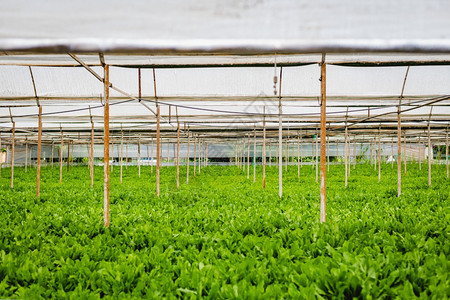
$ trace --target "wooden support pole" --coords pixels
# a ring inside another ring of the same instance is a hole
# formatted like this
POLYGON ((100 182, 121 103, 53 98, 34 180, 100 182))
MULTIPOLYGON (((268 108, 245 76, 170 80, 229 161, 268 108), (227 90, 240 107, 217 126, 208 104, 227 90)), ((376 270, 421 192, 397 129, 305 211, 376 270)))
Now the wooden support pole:
POLYGON ((160 195, 160 147, 160 107, 157 102, 157 122, 156 143, 157 141, 156 150, 156 154, 157 158, 156 165, 156 196, 159 197, 160 195))
POLYGON ((280 67, 280 71, 279 90, 279 129, 278 140, 279 138, 278 145, 278 154, 279 174, 279 196, 281 199, 282 195, 282 110, 281 93, 282 73, 282 67, 280 67))
POLYGON ((59 182, 62 183, 62 178, 63 162, 63 132, 61 128, 61 134, 60 149, 59 153, 60 167, 60 178, 59 182))
POLYGON ((320 142, 320 168, 321 172, 320 177, 321 177, 320 186, 320 222, 323 223, 326 221, 326 65, 324 61, 325 59, 325 53, 322 57, 321 70, 321 119, 320 142))
POLYGON ((14 163, 15 145, 15 122, 12 122, 12 137, 11 154, 11 180, 10 187, 13 188, 14 184, 14 163))
POLYGON ((121 130, 121 145, 120 162, 120 183, 122 183, 123 173, 123 130, 121 130))
POLYGON ((264 105, 263 112, 263 151, 262 155, 263 171, 263 189, 265 189, 266 183, 266 173, 265 175, 266 167, 266 131, 265 112, 265 107, 264 105))
POLYGON ((177 189, 179 189, 180 183, 179 177, 180 173, 179 167, 180 159, 179 153, 180 149, 180 124, 181 123, 177 122, 177 157, 177 179, 176 177, 177 185, 177 189))
POLYGON ((303 147, 302 136, 300 136, 300 168, 304 167, 303 166, 303 147))
POLYGON ((256 181, 256 129, 254 129, 254 140, 253 157, 253 183, 257 182, 256 181))
POLYGON ((42 130, 42 106, 39 106, 38 125, 38 141, 37 160, 37 178, 36 193, 36 197, 39 197, 40 195, 40 177, 41 157, 41 150, 42 130))
POLYGON ((104 77, 105 94, 104 117, 104 225, 108 228, 110 224, 109 207, 109 149, 109 66, 105 64, 104 68, 104 72, 105 78, 104 77))
POLYGON ((93 188, 94 180, 94 123, 92 118, 90 106, 89 108, 91 120, 91 132, 90 151, 90 173, 91 189, 93 188))
POLYGON ((138 176, 140 179, 141 175, 141 150, 140 135, 138 138, 138 176))
POLYGON ((408 66, 406 72, 403 83, 400 97, 399 102, 397 114, 398 123, 397 134, 398 139, 397 143, 398 151, 397 165, 398 181, 398 197, 400 197, 401 193, 401 163, 402 159, 401 146, 401 106, 403 95, 404 90, 407 78, 409 72, 410 66, 408 66))
POLYGON ((189 154, 190 146, 190 134, 188 131, 187 151, 187 167, 186 182, 188 185, 189 181, 189 172, 190 158, 189 154))

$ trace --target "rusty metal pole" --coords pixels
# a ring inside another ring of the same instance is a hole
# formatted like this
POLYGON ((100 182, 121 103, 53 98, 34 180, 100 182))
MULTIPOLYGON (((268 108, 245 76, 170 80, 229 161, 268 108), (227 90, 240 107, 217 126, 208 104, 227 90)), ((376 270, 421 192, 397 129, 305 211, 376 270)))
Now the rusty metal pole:
POLYGON ((179 189, 180 182, 179 178, 180 172, 179 168, 180 158, 179 154, 180 148, 180 125, 178 121, 177 123, 177 189, 179 189))
POLYGON ((157 158, 156 173, 156 194, 158 198, 160 195, 160 107, 157 102, 157 126, 156 139, 157 145, 156 154, 157 158))
POLYGON ((37 160, 37 177, 36 196, 39 197, 40 195, 40 176, 41 156, 41 150, 42 130, 42 106, 39 106, 38 125, 38 141, 37 160))
POLYGON ((108 228, 110 224, 109 203, 110 205, 109 198, 109 138, 109 66, 105 64, 104 69, 104 73, 105 77, 104 80, 105 94, 104 117, 104 225, 108 228))
POLYGON ((326 221, 326 158, 326 74, 325 53, 322 57, 321 70, 321 121, 320 144, 320 175, 321 179, 320 184, 320 222, 323 223, 326 221))
POLYGON ((11 154, 11 180, 10 187, 13 188, 14 182, 14 163, 15 145, 15 122, 12 122, 12 137, 11 154))

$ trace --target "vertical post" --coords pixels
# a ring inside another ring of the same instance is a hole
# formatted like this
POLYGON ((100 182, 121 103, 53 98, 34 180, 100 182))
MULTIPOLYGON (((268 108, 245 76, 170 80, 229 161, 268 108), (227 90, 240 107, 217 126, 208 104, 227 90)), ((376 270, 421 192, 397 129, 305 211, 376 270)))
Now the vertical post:
MULTIPOLYGON (((195 136, 193 136, 194 138, 194 163, 193 161, 194 170, 193 175, 195 179, 196 176, 196 159, 197 153, 196 155, 197 149, 197 140, 195 136)), ((237 160, 237 159, 235 159, 235 164, 237 160)), ((236 157, 237 158, 237 154, 236 157)), ((236 148, 235 149, 236 151, 236 148)))
MULTIPOLYGON (((37 160, 37 177, 36 196, 39 197, 40 195, 40 175, 41 155, 41 150, 42 130, 42 106, 39 106, 38 125, 38 141, 37 160)), ((53 159, 53 154, 52 157, 53 159)))
POLYGON ((304 167, 303 166, 303 148, 302 135, 300 138, 300 168, 304 167))
POLYGON ((247 179, 249 179, 250 169, 250 133, 248 133, 248 139, 247 156, 247 179))
POLYGON ((399 101, 397 116, 398 116, 397 136, 398 140, 397 139, 398 154, 397 163, 398 183, 398 197, 400 197, 401 193, 401 162, 402 158, 401 149, 401 105, 405 86, 410 67, 408 65, 404 79, 403 86, 402 84, 402 89, 399 101))
POLYGON ((154 140, 152 136, 151 142, 152 140, 151 149, 151 155, 150 160, 151 172, 153 175, 153 158, 154 144, 154 140))
POLYGON ((321 171, 320 178, 321 176, 320 188, 321 192, 320 211, 320 222, 323 223, 326 221, 326 74, 325 53, 322 57, 321 70, 321 117, 321 138, 320 145, 321 143, 320 154, 320 167, 321 171))
POLYGON ((254 129, 254 140, 253 157, 253 183, 257 182, 256 181, 256 129, 254 129))
POLYGON ((54 142, 52 138, 52 144, 51 159, 51 168, 53 168, 54 164, 53 166, 54 152, 54 142))
POLYGON ((298 134, 297 145, 297 164, 298 174, 298 178, 300 178, 300 134, 298 134))
POLYGON ((10 187, 13 188, 14 178, 14 163, 15 145, 15 122, 12 122, 12 138, 11 162, 11 180, 10 187))
POLYGON ((419 146, 418 144, 419 148, 419 155, 418 153, 419 159, 419 170, 421 170, 421 157, 422 159, 421 154, 422 150, 421 152, 422 145, 421 141, 421 137, 419 134, 419 146))
POLYGON ((104 225, 108 228, 110 224, 109 213, 109 66, 105 64, 104 68, 105 78, 104 77, 105 94, 104 117, 104 225))
POLYGON ((141 175, 141 151, 140 136, 138 138, 138 176, 140 179, 141 175))
POLYGON ((347 116, 346 118, 345 133, 345 137, 344 158, 345 176, 345 188, 347 188, 348 184, 348 164, 347 160, 348 152, 348 137, 347 120, 347 116))
POLYGON ((319 160, 319 153, 318 144, 318 140, 317 131, 316 133, 316 137, 315 141, 316 151, 315 149, 316 157, 315 161, 316 171, 315 169, 316 173, 316 183, 320 182, 319 181, 318 179, 319 175, 318 177, 319 173, 318 175, 319 168, 318 164, 319 160))
POLYGON ((180 158, 179 160, 180 143, 180 125, 178 121, 177 124, 177 189, 179 189, 179 175, 180 173, 179 166, 180 158))
POLYGON ((404 136, 404 153, 405 151, 403 158, 404 156, 404 172, 405 176, 407 172, 407 165, 406 154, 407 146, 406 148, 407 143, 406 136, 406 131, 405 129, 404 136))
POLYGON ((122 183, 123 171, 123 130, 121 130, 121 146, 120 163, 120 183, 122 183))
POLYGON ((381 129, 379 129, 378 140, 378 182, 381 182, 381 129))
POLYGON ((70 138, 67 142, 68 147, 67 152, 67 163, 66 161, 67 167, 66 165, 68 173, 70 169, 70 138))
MULTIPOLYGON (((28 159, 28 139, 26 136, 25 149, 25 173, 27 173, 28 159)), ((1 161, 0 163, 0 170, 1 168, 1 161)), ((1 142, 0 144, 0 150, 1 148, 1 142)))
POLYGON ((63 162, 63 132, 61 128, 61 134, 60 149, 59 153, 60 165, 60 178, 59 182, 62 183, 62 178, 63 162))
POLYGON ((280 71, 279 90, 279 129, 278 154, 279 174, 279 196, 281 199, 282 195, 282 110, 281 93, 282 73, 282 67, 280 67, 280 71))
POLYGON ((91 117, 91 134, 90 153, 90 172, 91 188, 93 188, 94 178, 94 124, 92 120, 92 115, 91 117))
POLYGON ((187 166, 186 181, 187 185, 189 182, 189 170, 190 158, 189 154, 190 146, 190 134, 188 131, 188 135, 187 150, 187 166))
POLYGON ((433 106, 431 106, 430 111, 430 113, 428 123, 428 184, 430 188, 431 186, 431 161, 433 153, 432 150, 431 137, 430 132, 431 126, 430 124, 433 106))
MULTIPOLYGON (((393 170, 394 162, 394 149, 393 138, 392 136, 391 143, 391 157, 392 155, 391 166, 393 170)), ((419 170, 420 168, 420 162, 419 164, 419 170)), ((420 140, 420 137, 419 138, 420 140)))
POLYGON ((156 165, 156 194, 158 198, 160 195, 160 106, 156 102, 157 108, 157 125, 156 140, 157 144, 156 149, 156 154, 157 158, 156 165))
POLYGON ((262 157, 263 169, 263 189, 265 189, 266 181, 265 168, 266 170, 266 130, 265 125, 266 127, 265 118, 265 107, 264 105, 263 112, 263 153, 262 157))

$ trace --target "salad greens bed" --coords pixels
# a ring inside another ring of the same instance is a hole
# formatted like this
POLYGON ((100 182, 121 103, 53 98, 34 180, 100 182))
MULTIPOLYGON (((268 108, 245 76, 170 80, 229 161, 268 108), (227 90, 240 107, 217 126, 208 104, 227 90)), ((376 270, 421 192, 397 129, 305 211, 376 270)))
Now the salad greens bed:
POLYGON ((433 186, 428 188, 426 166, 419 172, 418 165, 408 164, 408 172, 403 178, 403 196, 396 198, 396 166, 382 164, 382 182, 378 183, 377 173, 370 164, 352 166, 348 189, 344 188, 343 165, 331 165, 327 182, 327 223, 319 224, 319 185, 315 181, 315 173, 310 166, 303 166, 298 180, 296 166, 290 166, 284 177, 284 197, 278 198, 277 167, 267 167, 267 189, 262 191, 261 167, 257 166, 257 183, 247 179, 246 173, 234 166, 209 166, 185 185, 185 167, 181 167, 181 189, 176 191, 175 167, 162 167, 161 172, 161 198, 155 196, 155 171, 152 175, 149 167, 143 167, 141 179, 137 174, 137 167, 124 168, 124 183, 119 183, 119 167, 113 169, 111 181, 111 227, 103 227, 103 168, 95 167, 95 189, 90 188, 88 167, 74 167, 68 173, 64 167, 63 183, 59 184, 59 168, 42 168, 40 198, 35 197, 36 169, 15 168, 15 189, 9 189, 9 169, 3 169, 0 181, 0 298, 96 298, 101 297, 128 298, 272 298, 412 298, 416 297, 442 299, 450 296, 449 181, 446 177, 444 165, 433 165, 433 186))

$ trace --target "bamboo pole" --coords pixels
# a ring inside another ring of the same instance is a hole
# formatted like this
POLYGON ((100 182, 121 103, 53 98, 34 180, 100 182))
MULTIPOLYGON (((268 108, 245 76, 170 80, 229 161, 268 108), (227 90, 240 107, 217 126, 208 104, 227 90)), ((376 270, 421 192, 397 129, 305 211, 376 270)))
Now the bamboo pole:
POLYGON ((121 145, 120 162, 120 183, 122 183, 123 173, 123 130, 121 130, 121 145))
POLYGON ((41 151, 42 131, 42 106, 39 106, 38 125, 38 141, 37 160, 37 178, 36 193, 36 197, 39 197, 40 195, 40 177, 41 157, 41 151))
POLYGON ((180 183, 179 177, 180 173, 179 165, 180 161, 179 153, 180 149, 180 124, 181 123, 177 122, 177 179, 176 177, 177 185, 177 189, 179 189, 180 183))
POLYGON ((263 171, 263 189, 265 189, 266 183, 266 173, 265 175, 266 167, 266 131, 265 112, 265 107, 264 105, 263 112, 263 151, 262 155, 263 171))
POLYGON ((104 68, 105 78, 105 94, 104 117, 104 225, 108 228, 110 224, 109 211, 109 66, 105 64, 104 68))
POLYGON ((141 175, 141 151, 140 136, 138 138, 138 176, 140 179, 141 175))
POLYGON ((282 67, 280 67, 280 71, 279 90, 279 131, 278 154, 279 174, 279 196, 281 199, 282 195, 282 110, 281 93, 282 73, 282 67))
POLYGON ((12 122, 12 137, 11 154, 11 180, 10 187, 13 188, 14 182, 14 163, 15 145, 15 122, 12 122))
POLYGON ((60 162, 60 178, 59 182, 62 183, 62 178, 63 162, 63 132, 61 128, 61 136, 59 156, 60 162))
POLYGON ((320 187, 321 194, 320 209, 320 222, 323 223, 326 221, 326 65, 324 61, 325 59, 325 53, 322 57, 321 70, 321 116, 320 145, 321 143, 320 152, 320 167, 321 171, 320 178, 321 176, 320 187))
POLYGON ((190 134, 188 131, 188 135, 187 150, 187 169, 186 182, 188 185, 189 181, 189 170, 190 158, 189 154, 190 146, 190 134))
POLYGON ((157 125, 156 140, 157 144, 156 149, 157 153, 156 154, 157 158, 156 165, 156 196, 159 197, 160 195, 160 107, 157 102, 157 125))
POLYGON ((253 183, 257 182, 256 181, 256 129, 254 129, 254 140, 253 157, 253 183))
POLYGON ((397 135, 398 139, 397 143, 398 149, 397 169, 398 177, 398 197, 400 197, 401 193, 401 163, 402 159, 401 146, 401 106, 403 95, 404 90, 406 82, 410 67, 408 65, 406 72, 403 83, 400 97, 399 102, 397 115, 398 117, 398 122, 397 135))

